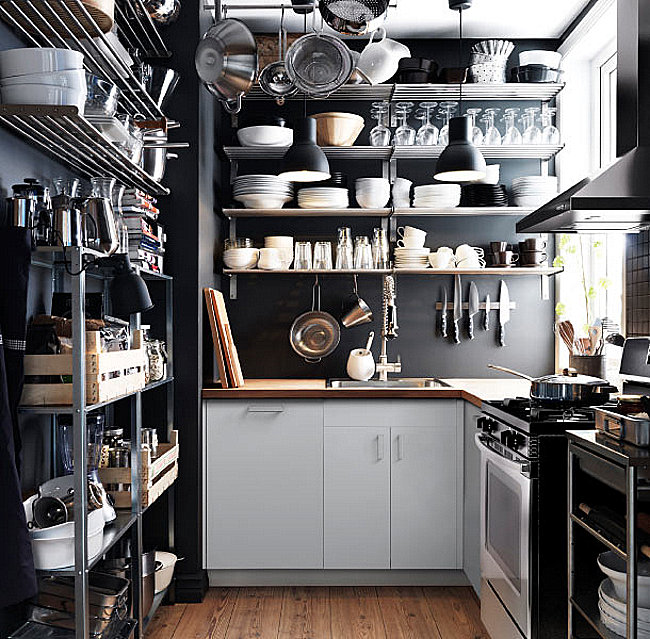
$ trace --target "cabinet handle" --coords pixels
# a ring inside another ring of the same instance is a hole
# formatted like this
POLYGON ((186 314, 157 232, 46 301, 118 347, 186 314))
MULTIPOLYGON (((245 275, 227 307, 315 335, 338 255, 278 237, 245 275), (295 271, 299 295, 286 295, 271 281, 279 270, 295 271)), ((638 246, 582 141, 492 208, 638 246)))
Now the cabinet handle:
POLYGON ((284 405, 274 406, 252 405, 247 407, 248 412, 253 413, 280 413, 284 412, 284 405))
POLYGON ((385 445, 385 437, 382 433, 376 436, 377 456, 377 462, 383 461, 384 457, 385 445))
POLYGON ((396 456, 396 460, 399 461, 403 460, 404 454, 404 446, 403 435, 397 435, 396 444, 397 449, 396 456))

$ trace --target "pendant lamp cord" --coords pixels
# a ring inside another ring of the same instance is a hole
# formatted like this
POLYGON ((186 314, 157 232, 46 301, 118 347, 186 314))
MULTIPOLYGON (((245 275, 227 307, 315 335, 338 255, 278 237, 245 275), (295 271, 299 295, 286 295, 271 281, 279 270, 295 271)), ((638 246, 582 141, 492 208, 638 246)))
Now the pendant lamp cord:
POLYGON ((458 62, 460 83, 459 84, 459 115, 462 116, 463 98, 463 74, 459 71, 462 67, 462 54, 463 32, 463 10, 461 7, 459 10, 459 37, 458 62))

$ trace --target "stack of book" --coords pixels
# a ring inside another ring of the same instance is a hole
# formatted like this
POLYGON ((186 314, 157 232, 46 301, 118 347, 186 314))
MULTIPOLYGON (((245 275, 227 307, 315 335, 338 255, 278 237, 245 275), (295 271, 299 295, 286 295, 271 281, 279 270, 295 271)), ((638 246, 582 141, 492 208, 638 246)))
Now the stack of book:
POLYGON ((156 200, 142 191, 135 189, 130 189, 125 192, 122 202, 122 213, 128 229, 129 243, 129 257, 132 263, 138 265, 142 270, 157 274, 163 274, 163 258, 165 251, 165 235, 163 227, 157 223, 159 211, 156 205, 156 200))

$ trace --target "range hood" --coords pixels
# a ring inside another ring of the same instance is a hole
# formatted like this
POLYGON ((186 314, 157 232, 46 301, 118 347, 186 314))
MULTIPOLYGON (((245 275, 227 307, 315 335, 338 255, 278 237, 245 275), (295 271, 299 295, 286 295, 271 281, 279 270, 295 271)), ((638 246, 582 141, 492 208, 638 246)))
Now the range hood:
POLYGON ((592 179, 586 179, 575 185, 517 223, 517 232, 535 232, 596 233, 609 231, 636 232, 650 225, 650 82, 648 78, 650 67, 650 0, 617 0, 618 25, 617 114, 617 161, 592 179))

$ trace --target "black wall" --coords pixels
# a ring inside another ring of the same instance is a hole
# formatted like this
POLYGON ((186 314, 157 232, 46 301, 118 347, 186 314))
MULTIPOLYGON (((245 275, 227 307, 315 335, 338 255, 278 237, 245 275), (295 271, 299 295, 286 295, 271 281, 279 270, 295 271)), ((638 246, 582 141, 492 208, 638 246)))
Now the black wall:
POLYGON ((645 231, 642 233, 629 235, 627 240, 626 255, 626 337, 632 337, 645 336, 650 335, 650 231, 645 231))

